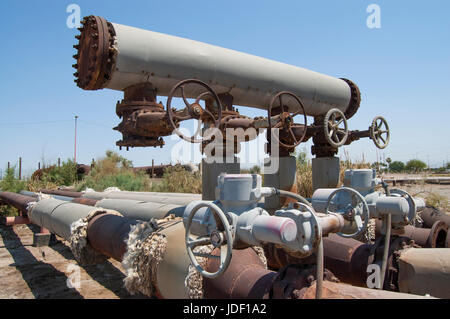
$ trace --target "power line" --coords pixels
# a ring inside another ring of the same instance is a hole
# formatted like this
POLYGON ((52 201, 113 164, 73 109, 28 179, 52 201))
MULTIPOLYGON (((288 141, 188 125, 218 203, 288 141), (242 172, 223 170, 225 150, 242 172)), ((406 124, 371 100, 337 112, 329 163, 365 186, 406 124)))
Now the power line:
POLYGON ((58 121, 49 121, 31 122, 20 122, 10 123, 12 122, 6 123, 0 123, 0 126, 5 126, 22 125, 37 125, 44 124, 59 123, 66 122, 70 122, 73 120, 60 120, 58 121))

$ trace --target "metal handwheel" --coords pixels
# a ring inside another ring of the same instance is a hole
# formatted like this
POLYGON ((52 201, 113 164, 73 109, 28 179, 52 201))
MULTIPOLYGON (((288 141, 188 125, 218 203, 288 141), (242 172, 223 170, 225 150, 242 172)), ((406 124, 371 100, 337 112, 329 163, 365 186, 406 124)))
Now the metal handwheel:
POLYGON ((352 219, 356 224, 358 230, 354 233, 350 234, 338 233, 338 235, 348 238, 356 237, 367 229, 367 227, 370 217, 369 208, 363 196, 358 192, 353 189, 345 187, 342 187, 332 192, 328 198, 325 210, 327 214, 336 213, 342 214, 346 216, 346 219, 352 219), (342 192, 349 193, 352 199, 351 203, 346 207, 344 211, 331 212, 329 208, 333 198, 337 195, 342 192), (352 205, 354 202, 354 199, 356 204, 352 205))
POLYGON ((335 148, 337 148, 345 144, 349 135, 347 121, 343 112, 336 108, 333 108, 326 113, 324 120, 324 135, 328 143, 335 148))
POLYGON ((273 128, 283 129, 285 132, 289 133, 289 137, 293 139, 294 144, 289 144, 281 142, 279 138, 275 134, 275 138, 278 143, 287 149, 291 149, 296 147, 302 142, 306 135, 307 125, 307 119, 304 107, 299 97, 292 93, 287 91, 282 91, 275 95, 272 99, 270 104, 268 108, 268 131, 271 140, 272 134, 272 126, 271 122, 272 114, 272 110, 275 103, 278 100, 280 104, 281 112, 278 116, 279 121, 273 128), (282 100, 282 95, 286 95, 292 97, 298 104, 301 108, 296 112, 289 112, 285 111, 285 107, 282 100), (304 121, 304 127, 302 136, 299 138, 296 137, 292 129, 294 126, 295 128, 294 117, 298 115, 303 115, 304 121))
POLYGON ((388 124, 385 118, 381 116, 378 116, 373 119, 372 124, 370 128, 370 137, 373 141, 376 146, 380 149, 382 149, 386 148, 389 142, 390 136, 390 132, 388 124), (382 134, 386 134, 385 138, 382 134))
POLYGON ((218 128, 222 119, 222 106, 219 98, 216 92, 207 84, 199 80, 193 79, 189 79, 178 82, 172 89, 168 95, 167 104, 167 113, 169 121, 175 133, 181 138, 192 143, 199 143, 210 140, 214 135, 213 129, 204 136, 199 139, 194 138, 201 132, 201 120, 209 119, 213 125, 212 128, 218 128), (182 120, 197 119, 199 122, 196 132, 190 138, 180 132, 176 124, 182 120), (202 87, 207 90, 197 96, 194 103, 189 103, 186 96, 185 89, 186 85, 196 85, 202 87), (200 100, 204 99, 208 96, 212 97, 215 101, 217 105, 217 117, 207 109, 200 106, 200 100), (181 90, 181 97, 185 105, 185 109, 174 112, 171 106, 172 100, 178 90, 181 90))
POLYGON ((187 221, 186 226, 185 241, 187 252, 192 264, 203 277, 212 278, 218 277, 224 273, 228 267, 230 263, 232 255, 233 239, 231 227, 224 212, 215 204, 211 202, 198 202, 192 209, 187 221), (193 218, 198 210, 203 207, 208 207, 214 215, 216 222, 216 229, 212 230, 207 236, 202 236, 195 239, 190 236, 190 230, 193 218), (199 263, 195 257, 212 258, 220 259, 219 269, 213 273, 206 271, 199 263), (198 252, 193 252, 195 247, 211 245, 215 248, 220 248, 220 256, 198 252), (220 221, 222 225, 218 225, 217 221, 220 221), (224 249, 223 245, 226 245, 226 250, 224 249))

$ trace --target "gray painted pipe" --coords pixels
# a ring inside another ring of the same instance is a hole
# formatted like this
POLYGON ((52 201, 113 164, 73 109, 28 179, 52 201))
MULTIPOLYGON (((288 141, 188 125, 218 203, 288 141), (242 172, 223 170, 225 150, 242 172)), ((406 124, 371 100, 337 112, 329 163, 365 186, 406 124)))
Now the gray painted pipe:
POLYGON ((45 228, 51 232, 67 240, 69 239, 71 234, 70 227, 72 223, 87 216, 91 212, 99 208, 53 199, 45 199, 36 203, 29 212, 28 215, 32 223, 45 228))
POLYGON ((100 200, 103 199, 121 199, 134 200, 138 201, 160 203, 165 204, 186 205, 193 201, 197 200, 201 200, 201 194, 182 194, 180 197, 178 193, 150 193, 132 192, 114 191, 109 192, 87 192, 82 195, 82 198, 88 198, 100 200))
MULTIPOLYGON (((104 87, 116 90, 122 90, 137 83, 150 82, 157 88, 158 95, 167 96, 174 85, 179 81, 191 78, 196 78, 211 85, 219 93, 229 92, 233 97, 233 104, 238 105, 267 109, 273 95, 281 91, 290 91, 299 96, 304 105, 307 115, 323 115, 332 108, 337 108, 344 112, 348 109, 351 98, 351 90, 348 84, 343 80, 298 67, 236 51, 200 42, 178 37, 118 24, 112 23, 116 36, 116 42, 117 56, 111 79, 104 87)), ((188 98, 194 98, 205 90, 193 85, 187 85, 186 94, 188 98)), ((298 110, 298 105, 291 99, 286 97, 284 104, 289 106, 289 110, 298 110)))
MULTIPOLYGON (((55 199, 61 200, 64 201, 70 201, 74 198, 70 197, 64 196, 59 195, 47 194, 45 194, 55 199)), ((20 194, 33 197, 38 198, 38 194, 37 193, 24 190, 20 191, 20 194)))
POLYGON ((147 221, 153 218, 158 219, 162 219, 168 215, 173 214, 177 217, 182 217, 185 209, 185 206, 176 205, 172 204, 168 204, 149 202, 139 201, 135 200, 115 199, 103 199, 98 201, 95 206, 107 209, 111 209, 119 212, 126 217, 140 220, 147 221))

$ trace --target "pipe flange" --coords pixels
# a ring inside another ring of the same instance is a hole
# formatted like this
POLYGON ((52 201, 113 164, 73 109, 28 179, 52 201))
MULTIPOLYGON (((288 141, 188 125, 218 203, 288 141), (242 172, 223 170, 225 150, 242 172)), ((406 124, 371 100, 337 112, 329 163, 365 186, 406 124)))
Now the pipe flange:
POLYGON ((347 119, 349 119, 354 116, 354 115, 357 111, 359 108, 361 100, 361 94, 359 89, 357 85, 349 79, 341 78, 341 80, 345 81, 349 86, 351 91, 351 95, 349 104, 346 111, 344 113, 347 119))
POLYGON ((111 79, 111 75, 116 63, 117 50, 115 44, 115 38, 116 34, 113 25, 103 18, 96 16, 87 16, 80 22, 84 25, 78 30, 82 33, 75 38, 79 40, 78 45, 73 45, 78 52, 73 56, 78 62, 72 66, 78 71, 73 75, 77 78, 74 80, 80 88, 87 90, 96 90, 104 88, 111 79))

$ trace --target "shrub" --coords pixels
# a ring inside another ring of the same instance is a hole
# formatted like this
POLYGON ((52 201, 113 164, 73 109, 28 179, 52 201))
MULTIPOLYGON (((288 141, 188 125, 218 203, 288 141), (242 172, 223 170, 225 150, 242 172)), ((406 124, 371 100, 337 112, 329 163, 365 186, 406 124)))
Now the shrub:
POLYGON ((414 159, 407 162, 405 168, 406 170, 416 172, 416 173, 421 171, 425 169, 427 167, 426 163, 416 159, 414 159))
POLYGON ((405 164, 403 162, 399 161, 395 161, 389 164, 389 170, 393 172, 400 172, 404 170, 405 168, 405 164))
POLYGON ((0 189, 3 191, 8 191, 17 193, 26 188, 26 181, 20 180, 15 177, 15 167, 12 167, 6 170, 6 174, 3 179, 3 180, 0 181, 0 189))
POLYGON ((202 191, 202 183, 201 172, 198 171, 193 173, 189 172, 183 167, 179 165, 176 165, 171 167, 166 168, 163 176, 161 181, 152 185, 152 191, 161 192, 168 192, 191 193, 195 193, 200 194, 202 191))
POLYGON ((107 151, 105 157, 96 161, 94 166, 81 182, 77 183, 76 189, 80 191, 87 188, 91 188, 97 191, 102 191, 109 187, 117 187, 122 190, 133 191, 148 191, 151 187, 151 182, 149 177, 143 172, 134 172, 132 168, 132 162, 112 151, 107 151))

